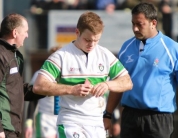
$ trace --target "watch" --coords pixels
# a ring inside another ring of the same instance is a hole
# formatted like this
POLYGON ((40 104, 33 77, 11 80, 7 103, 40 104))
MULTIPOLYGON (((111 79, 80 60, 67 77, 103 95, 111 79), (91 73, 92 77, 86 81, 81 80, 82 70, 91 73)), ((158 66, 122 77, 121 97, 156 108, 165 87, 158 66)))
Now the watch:
POLYGON ((112 117, 112 113, 111 113, 106 110, 103 112, 103 118, 106 118, 111 119, 112 117))

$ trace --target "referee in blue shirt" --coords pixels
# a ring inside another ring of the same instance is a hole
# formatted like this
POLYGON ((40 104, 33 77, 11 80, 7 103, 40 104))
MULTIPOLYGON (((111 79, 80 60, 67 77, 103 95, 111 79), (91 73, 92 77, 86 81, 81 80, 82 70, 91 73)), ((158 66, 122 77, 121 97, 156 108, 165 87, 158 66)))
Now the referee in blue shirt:
POLYGON ((121 105, 124 107, 121 118, 121 138, 170 138, 171 135, 174 129, 173 126, 173 112, 177 109, 176 104, 176 92, 178 80, 178 43, 162 33, 162 32, 157 30, 157 26, 158 22, 157 17, 157 12, 155 8, 152 4, 146 3, 140 3, 132 9, 132 26, 133 32, 135 36, 126 41, 122 46, 119 52, 118 57, 119 59, 128 71, 131 77, 133 84, 133 89, 123 93, 123 95, 111 92, 110 93, 106 109, 104 116, 105 129, 108 129, 110 124, 110 118, 114 109, 121 99, 121 105))

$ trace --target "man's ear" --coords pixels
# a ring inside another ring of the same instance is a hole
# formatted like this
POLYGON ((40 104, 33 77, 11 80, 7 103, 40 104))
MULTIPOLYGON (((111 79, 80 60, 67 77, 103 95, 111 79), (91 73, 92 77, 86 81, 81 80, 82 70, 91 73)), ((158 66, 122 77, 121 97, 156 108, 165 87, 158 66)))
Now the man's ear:
POLYGON ((13 29, 12 34, 13 38, 16 38, 17 34, 17 29, 13 29))
POLYGON ((157 20, 153 19, 155 20, 152 20, 152 24, 156 29, 157 25, 157 20))
POLYGON ((80 34, 80 33, 79 29, 76 28, 75 32, 77 36, 77 38, 80 34))

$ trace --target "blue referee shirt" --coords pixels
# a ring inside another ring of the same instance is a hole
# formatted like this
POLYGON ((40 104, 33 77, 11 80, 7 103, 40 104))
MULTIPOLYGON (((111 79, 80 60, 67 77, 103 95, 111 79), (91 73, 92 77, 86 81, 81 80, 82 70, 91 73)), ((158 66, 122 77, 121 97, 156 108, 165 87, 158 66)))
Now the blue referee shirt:
POLYGON ((140 46, 144 44, 139 40, 134 37, 126 41, 123 45, 118 55, 119 59, 128 71, 130 75, 133 82, 133 89, 124 93, 121 100, 121 105, 141 109, 148 109, 156 111, 165 112, 174 112, 176 109, 176 92, 178 76, 178 43, 174 41, 165 35, 164 36, 160 30, 155 37, 147 39, 142 52, 139 51, 140 46))

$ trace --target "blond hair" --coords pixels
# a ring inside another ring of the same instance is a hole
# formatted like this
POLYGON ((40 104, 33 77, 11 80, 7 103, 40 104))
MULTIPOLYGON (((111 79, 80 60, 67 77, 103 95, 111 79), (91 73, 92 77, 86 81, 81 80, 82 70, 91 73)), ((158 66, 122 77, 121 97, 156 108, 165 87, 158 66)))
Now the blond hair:
POLYGON ((102 32, 104 27, 103 22, 100 17, 100 15, 99 17, 96 13, 88 11, 84 13, 80 16, 80 17, 77 24, 77 27, 80 32, 80 34, 82 34, 84 30, 88 29, 89 30, 95 34, 103 33, 102 32))

